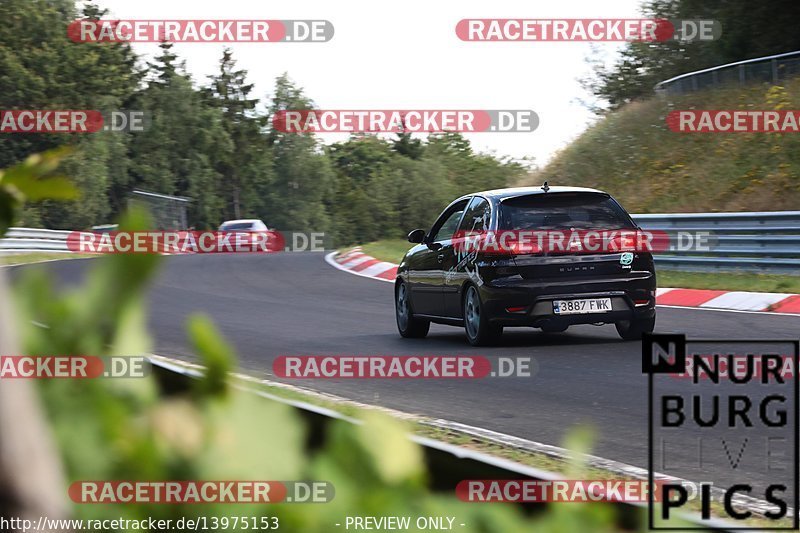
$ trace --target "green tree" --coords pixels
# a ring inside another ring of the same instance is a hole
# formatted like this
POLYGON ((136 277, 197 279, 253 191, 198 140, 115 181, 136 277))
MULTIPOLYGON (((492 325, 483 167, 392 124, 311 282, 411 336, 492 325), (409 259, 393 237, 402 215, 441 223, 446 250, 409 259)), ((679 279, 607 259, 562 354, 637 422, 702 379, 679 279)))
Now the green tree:
POLYGON ((130 149, 130 186, 166 194, 192 197, 189 214, 190 223, 198 227, 217 226, 224 216, 224 201, 220 192, 223 188, 223 177, 216 168, 216 162, 229 159, 233 149, 230 137, 223 125, 222 111, 211 106, 193 86, 190 78, 183 70, 183 66, 175 63, 176 58, 170 43, 161 43, 161 53, 150 65, 150 78, 146 87, 136 97, 136 106, 152 113, 152 123, 147 131, 132 134, 130 149))
POLYGON ((373 135, 354 135, 347 142, 334 144, 328 147, 327 154, 336 172, 336 192, 327 208, 332 215, 334 229, 337 240, 343 243, 367 242, 390 236, 396 236, 398 223, 397 212, 399 200, 396 189, 395 179, 397 175, 394 171, 400 158, 394 151, 391 144, 373 135))
POLYGON ((400 155, 414 159, 418 159, 422 158, 424 146, 422 142, 418 139, 413 138, 411 133, 407 131, 402 131, 397 134, 397 138, 393 142, 393 149, 400 155))
MULTIPOLYGON (((67 25, 80 15, 73 0, 7 0, 0 3, 0 19, 5 22, 0 29, 0 109, 117 109, 127 105, 142 74, 135 67, 136 57, 127 43, 74 43, 67 36, 67 25)), ((108 191, 117 181, 125 179, 126 155, 124 135, 108 133, 80 134, 46 134, 0 135, 0 167, 19 162, 31 154, 69 144, 76 148, 63 165, 82 192, 80 203, 57 204, 49 202, 24 210, 24 220, 53 227, 82 227, 104 221, 117 206, 109 201, 108 191)), ((80 14, 89 18, 100 18, 106 12, 89 2, 80 14)))
MULTIPOLYGON (((271 215, 270 219, 276 228, 307 231, 327 231, 329 227, 329 220, 323 201, 334 192, 334 176, 329 160, 325 155, 313 133, 285 133, 272 128, 268 136, 268 142, 272 149, 274 161, 275 182, 269 193, 268 199, 271 215)), ((276 79, 275 88, 270 107, 270 115, 273 116, 280 111, 291 110, 307 110, 313 108, 313 102, 289 79, 286 73, 276 79)))
MULTIPOLYGON (((670 40, 661 42, 634 42, 626 44, 616 62, 609 69, 598 63, 593 69, 593 74, 584 83, 585 88, 597 98, 606 103, 608 109, 616 109, 635 99, 652 94, 653 87, 656 83, 680 74, 732 62, 792 51, 800 49, 800 34, 793 23, 800 15, 800 4, 794 0, 772 0, 754 3, 747 0, 650 0, 642 6, 643 16, 650 18, 677 19, 711 19, 719 21, 722 27, 722 38, 712 41, 699 41, 684 43, 670 40)), ((599 106, 596 112, 605 113, 605 107, 599 106)))
POLYGON ((223 126, 232 142, 232 150, 226 157, 218 161, 216 167, 223 180, 222 190, 226 203, 226 218, 259 217, 270 219, 265 197, 274 180, 272 159, 264 130, 266 123, 266 117, 257 113, 258 98, 248 98, 253 89, 253 85, 246 82, 247 70, 237 70, 231 50, 226 48, 223 52, 218 74, 214 76, 209 76, 210 82, 204 93, 210 104, 221 111, 223 116, 223 126))
POLYGON ((425 157, 441 162, 446 169, 446 177, 462 194, 475 191, 506 187, 516 179, 523 171, 522 167, 514 163, 499 161, 490 155, 475 153, 469 141, 460 133, 449 132, 430 135, 425 153, 425 157))

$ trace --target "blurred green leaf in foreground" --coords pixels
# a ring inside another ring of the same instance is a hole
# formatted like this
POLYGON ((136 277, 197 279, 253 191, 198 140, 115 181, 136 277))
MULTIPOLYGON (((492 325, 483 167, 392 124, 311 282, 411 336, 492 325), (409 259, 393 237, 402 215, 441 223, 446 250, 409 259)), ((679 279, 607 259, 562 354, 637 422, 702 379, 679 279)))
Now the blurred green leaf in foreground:
MULTIPOLYGON (((234 352, 207 317, 191 316, 187 329, 191 344, 208 373, 185 392, 170 391, 154 377, 76 380, 43 380, 38 384, 69 484, 79 480, 316 480, 332 482, 336 498, 325 504, 222 505, 104 504, 73 504, 74 517, 86 519, 131 518, 174 519, 199 516, 278 517, 283 530, 293 532, 330 532, 348 516, 411 516, 413 521, 420 516, 454 517, 463 531, 507 532, 524 531, 558 532, 614 530, 614 508, 600 504, 552 504, 549 511, 530 520, 514 505, 463 503, 452 494, 430 493, 421 448, 407 438, 403 423, 382 415, 367 415, 363 426, 335 420, 328 429, 323 447, 312 453, 306 451, 307 425, 292 407, 229 387, 226 376, 235 366, 234 352)), ((51 276, 42 267, 28 267, 15 284, 16 318, 23 340, 23 354, 139 355, 150 352, 151 341, 146 328, 145 292, 162 258, 154 255, 114 255, 91 260, 84 285, 63 290, 54 288, 51 276)), ((6 227, 22 198, 35 197, 55 165, 41 167, 27 163, 3 174, 2 189, 5 199, 6 227)), ((132 211, 120 223, 120 230, 145 230, 151 225, 145 213, 132 211)), ((56 180, 53 189, 67 195, 68 188, 56 180)))
POLYGON ((65 147, 38 154, 31 155, 23 162, 5 170, 0 170, 0 236, 4 235, 14 221, 15 214, 25 201, 37 201, 47 199, 63 200, 77 198, 78 190, 67 178, 55 174, 58 165, 70 150, 65 147))

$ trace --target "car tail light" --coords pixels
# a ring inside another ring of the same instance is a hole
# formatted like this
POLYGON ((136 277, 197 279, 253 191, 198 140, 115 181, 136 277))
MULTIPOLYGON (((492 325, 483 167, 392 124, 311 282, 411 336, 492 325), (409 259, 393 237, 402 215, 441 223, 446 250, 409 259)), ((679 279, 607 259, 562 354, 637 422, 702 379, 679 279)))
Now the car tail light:
POLYGON ((511 242, 498 242, 496 247, 487 247, 484 251, 485 255, 498 256, 529 255, 542 253, 542 249, 536 243, 516 240, 511 242))
POLYGON ((516 231, 500 231, 493 232, 468 234, 464 232, 457 232, 452 239, 453 247, 460 251, 469 252, 475 251, 490 256, 506 256, 540 254, 543 249, 536 243, 527 238, 520 238, 516 231))
POLYGON ((513 255, 517 255, 536 254, 541 253, 542 250, 537 244, 529 242, 516 242, 511 245, 513 255))
POLYGON ((632 252, 637 250, 637 234, 636 230, 624 229, 620 229, 618 230, 609 230, 612 234, 617 233, 613 237, 608 240, 608 248, 606 251, 610 252, 619 251, 623 252, 628 251, 632 252))
POLYGON ((508 307, 507 306, 506 311, 510 313, 520 313, 525 311, 526 307, 524 306, 518 306, 516 307, 508 307))

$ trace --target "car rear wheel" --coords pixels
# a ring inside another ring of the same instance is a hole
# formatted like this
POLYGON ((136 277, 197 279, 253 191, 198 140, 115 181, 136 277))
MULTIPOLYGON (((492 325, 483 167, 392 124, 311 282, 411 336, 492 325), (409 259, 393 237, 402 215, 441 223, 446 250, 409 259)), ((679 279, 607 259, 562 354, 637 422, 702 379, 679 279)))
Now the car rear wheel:
POLYGON ((502 326, 497 326, 490 324, 487 317, 481 302, 479 292, 475 286, 470 285, 467 290, 464 300, 463 312, 464 324, 468 341, 474 346, 485 346, 497 342, 502 335, 503 330, 502 326))
POLYGON ((644 333, 653 333, 655 322, 655 316, 652 317, 645 319, 638 319, 616 322, 615 325, 618 333, 623 340, 637 340, 641 339, 644 333))
POLYGON ((423 338, 428 334, 430 326, 430 321, 414 317, 407 285, 401 282, 398 287, 395 293, 396 305, 396 318, 399 334, 405 338, 423 338))

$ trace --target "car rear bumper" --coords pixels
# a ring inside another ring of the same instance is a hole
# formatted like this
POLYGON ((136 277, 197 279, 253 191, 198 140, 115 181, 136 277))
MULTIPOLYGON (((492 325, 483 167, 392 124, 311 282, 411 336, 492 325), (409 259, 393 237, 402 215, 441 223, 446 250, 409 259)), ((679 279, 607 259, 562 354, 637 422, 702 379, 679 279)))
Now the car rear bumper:
POLYGON ((543 281, 526 280, 518 277, 498 279, 479 287, 485 311, 491 323, 506 326, 535 326, 610 323, 626 320, 652 318, 655 314, 655 276, 648 272, 631 272, 630 276, 600 279, 594 278, 570 279, 560 278, 543 281), (611 311, 580 314, 555 314, 552 301, 584 298, 611 298, 611 311))

